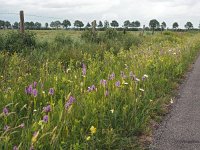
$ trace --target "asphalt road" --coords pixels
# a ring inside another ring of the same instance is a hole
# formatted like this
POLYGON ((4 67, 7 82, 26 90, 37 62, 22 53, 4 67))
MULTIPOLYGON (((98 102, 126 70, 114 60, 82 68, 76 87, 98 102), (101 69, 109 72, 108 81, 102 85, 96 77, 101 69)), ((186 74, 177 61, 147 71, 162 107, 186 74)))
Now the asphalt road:
POLYGON ((151 150, 200 150, 200 57, 199 57, 193 67, 193 70, 189 73, 188 73, 186 81, 184 82, 179 91, 179 97, 176 101, 174 105, 171 112, 166 116, 164 120, 156 131, 154 132, 153 143, 150 147, 151 150))

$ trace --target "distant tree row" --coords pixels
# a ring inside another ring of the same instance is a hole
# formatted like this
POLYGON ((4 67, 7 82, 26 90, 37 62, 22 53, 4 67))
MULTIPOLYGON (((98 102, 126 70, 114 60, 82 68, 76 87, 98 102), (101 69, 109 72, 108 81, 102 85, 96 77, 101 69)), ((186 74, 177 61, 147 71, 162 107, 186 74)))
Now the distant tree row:
POLYGON ((35 22, 35 23, 31 21, 32 22, 25 22, 25 28, 28 29, 40 29, 42 26, 42 24, 38 22, 35 22))
MULTIPOLYGON (((50 22, 50 27, 52 28, 56 28, 56 29, 60 28, 64 28, 66 29, 72 26, 71 22, 67 19, 62 22, 58 21, 60 20, 50 22)), ((150 19, 149 25, 150 29, 154 30, 159 29, 164 30, 167 26, 165 22, 159 23, 156 19, 152 19, 151 21, 150 19)), ((119 23, 115 20, 114 20, 109 23, 106 19, 103 24, 102 20, 98 22, 97 27, 100 28, 108 28, 110 27, 117 28, 119 27, 119 23)), ((0 20, 0 28, 10 28, 17 29, 19 28, 19 24, 18 22, 14 22, 11 26, 11 22, 7 21, 0 20)), ((127 28, 139 28, 141 25, 142 24, 138 21, 133 21, 125 20, 122 27, 127 28)), ((42 24, 38 22, 34 22, 32 21, 30 22, 25 22, 25 28, 28 29, 40 29, 42 28, 42 24)), ((84 27, 84 23, 82 21, 78 20, 76 20, 73 24, 75 28, 80 28, 80 29, 84 27)), ((191 29, 193 28, 193 24, 191 22, 187 22, 185 25, 186 30, 187 29, 191 29)), ((175 21, 172 25, 172 29, 178 30, 179 24, 176 22, 175 21)), ((86 28, 91 28, 92 24, 88 22, 85 27, 86 28)), ((45 27, 46 29, 49 28, 49 24, 47 23, 45 23, 45 27)), ((200 29, 200 26, 199 27, 200 29)))
POLYGON ((0 20, 0 28, 10 28, 11 27, 11 23, 8 21, 6 21, 0 20))
MULTIPOLYGON (((167 23, 163 22, 160 24, 156 19, 152 19, 151 21, 150 19, 149 26, 153 31, 153 33, 155 29, 157 29, 161 28, 163 31, 165 29, 167 25, 165 24, 167 23)), ((193 24, 191 22, 187 22, 185 25, 185 28, 188 29, 188 30, 193 28, 193 24)), ((179 25, 177 22, 174 22, 172 25, 172 29, 176 29, 174 30, 178 29, 179 25)))

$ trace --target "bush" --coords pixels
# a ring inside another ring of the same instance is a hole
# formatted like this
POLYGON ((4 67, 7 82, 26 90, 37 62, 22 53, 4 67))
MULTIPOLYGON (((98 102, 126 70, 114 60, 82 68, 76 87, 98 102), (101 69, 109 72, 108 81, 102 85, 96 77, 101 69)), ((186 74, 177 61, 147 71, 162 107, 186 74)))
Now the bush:
POLYGON ((73 42, 74 41, 70 38, 72 37, 66 36, 62 34, 60 36, 60 34, 56 36, 54 42, 55 40, 55 43, 62 45, 71 45, 73 42))
POLYGON ((100 39, 96 31, 94 34, 91 30, 86 30, 88 31, 84 31, 81 35, 81 39, 82 39, 87 42, 94 42, 99 43, 100 41, 100 39))
POLYGON ((134 46, 138 47, 142 42, 142 38, 136 35, 126 35, 125 37, 124 35, 123 42, 123 47, 125 50, 129 50, 130 48, 130 47, 134 46))
POLYGON ((4 40, 5 42, 4 37, 2 34, 0 37, 0 51, 4 49, 4 40))
POLYGON ((17 32, 11 31, 13 32, 8 32, 5 37, 5 44, 4 49, 7 51, 12 53, 17 52, 21 52, 25 49, 30 48, 34 48, 36 45, 35 34, 34 34, 30 32, 26 32, 22 34, 23 33, 17 32))

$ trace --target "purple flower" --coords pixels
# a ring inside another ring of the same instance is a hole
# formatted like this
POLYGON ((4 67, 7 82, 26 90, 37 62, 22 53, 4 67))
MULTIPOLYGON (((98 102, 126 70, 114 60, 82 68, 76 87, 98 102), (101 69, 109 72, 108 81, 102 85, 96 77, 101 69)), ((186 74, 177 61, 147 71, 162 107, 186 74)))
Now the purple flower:
POLYGON ((33 143, 30 148, 30 150, 34 150, 33 143))
POLYGON ((37 89, 33 89, 32 92, 33 96, 36 97, 37 97, 38 92, 37 89))
POLYGON ((113 74, 109 75, 109 78, 107 79, 112 80, 115 78, 115 73, 111 73, 113 74))
POLYGON ((19 125, 20 128, 24 128, 25 126, 25 124, 23 123, 19 125))
POLYGON ((35 82, 34 80, 33 87, 36 88, 37 84, 36 80, 35 82))
POLYGON ((86 91, 91 92, 92 91, 91 87, 88 87, 88 90, 86 91))
POLYGON ((117 81, 115 84, 116 87, 120 87, 120 81, 117 81))
POLYGON ((97 90, 96 89, 95 85, 92 85, 90 88, 89 86, 87 91, 90 92, 97 90))
POLYGON ((5 131, 8 131, 10 127, 7 125, 5 125, 4 128, 5 131))
POLYGON ((48 121, 48 115, 46 115, 43 117, 43 120, 46 124, 48 121))
POLYGON ((102 79, 101 81, 100 79, 100 84, 104 86, 105 87, 107 83, 108 82, 104 79, 102 79))
POLYGON ((4 106, 3 111, 3 113, 6 117, 8 115, 9 111, 6 106, 5 108, 4 106))
POLYGON ((54 89, 52 88, 49 89, 49 94, 52 95, 54 95, 54 89))
POLYGON ((95 85, 92 85, 91 88, 93 91, 97 89, 96 88, 95 85))
POLYGON ((65 105, 65 108, 67 111, 69 107, 73 104, 76 99, 74 97, 70 96, 69 100, 67 101, 65 105))
POLYGON ((129 75, 132 79, 134 76, 133 72, 131 71, 129 74, 129 75))
POLYGON ((19 147, 15 146, 14 145, 13 150, 18 150, 18 148, 19 147))
POLYGON ((124 80, 126 77, 126 76, 124 72, 122 70, 121 72, 121 76, 124 80))
POLYGON ((137 78, 136 75, 134 75, 132 71, 131 71, 129 75, 131 79, 137 82, 138 82, 140 81, 141 80, 137 78))
POLYGON ((105 92, 105 96, 106 98, 109 94, 108 90, 106 90, 105 92))
POLYGON ((148 77, 148 75, 144 74, 146 75, 143 75, 142 79, 143 81, 147 79, 148 77))
POLYGON ((86 74, 86 65, 84 64, 82 64, 82 75, 85 76, 86 74))
POLYGON ((47 106, 43 108, 43 110, 46 114, 47 113, 51 111, 51 107, 52 106, 48 105, 47 106))
POLYGON ((32 94, 33 89, 32 85, 29 85, 29 86, 25 88, 26 95, 27 94, 32 94))

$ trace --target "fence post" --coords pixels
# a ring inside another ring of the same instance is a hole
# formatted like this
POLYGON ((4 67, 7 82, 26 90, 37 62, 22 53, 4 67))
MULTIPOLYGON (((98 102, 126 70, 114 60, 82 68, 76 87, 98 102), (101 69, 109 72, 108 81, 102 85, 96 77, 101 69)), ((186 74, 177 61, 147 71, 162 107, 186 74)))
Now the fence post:
POLYGON ((24 12, 22 11, 20 11, 20 32, 23 33, 24 33, 24 12))
POLYGON ((96 21, 95 19, 92 23, 92 29, 93 35, 95 33, 96 29, 96 21))
POLYGON ((144 35, 145 29, 145 25, 143 25, 142 34, 143 35, 144 35))

